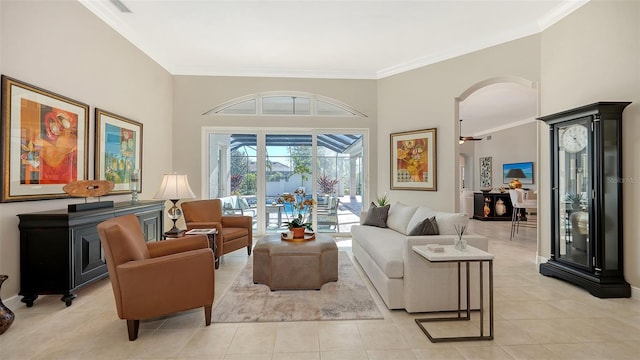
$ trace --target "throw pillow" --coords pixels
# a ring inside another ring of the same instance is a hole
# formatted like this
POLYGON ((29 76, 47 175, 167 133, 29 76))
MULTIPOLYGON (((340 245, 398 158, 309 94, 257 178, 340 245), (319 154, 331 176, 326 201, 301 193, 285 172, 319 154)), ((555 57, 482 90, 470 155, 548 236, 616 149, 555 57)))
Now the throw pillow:
POLYGON ((467 216, 463 214, 458 213, 438 212, 435 215, 438 221, 439 231, 441 235, 455 235, 457 234, 455 230, 454 225, 467 225, 469 220, 467 216))
POLYGON ((407 225, 407 232, 409 232, 417 226, 421 222, 425 219, 436 216, 436 211, 432 209, 425 206, 420 206, 416 211, 407 225))
POLYGON ((419 223, 410 231, 409 236, 426 235, 439 235, 439 231, 437 223, 435 217, 431 217, 425 219, 419 223))
POLYGON ((397 202, 390 208, 387 220, 387 227, 400 233, 406 235, 410 229, 408 229, 408 224, 417 209, 417 206, 412 206, 406 205, 400 202, 397 202))
POLYGON ((367 213, 367 216, 363 224, 366 225, 374 226, 383 228, 387 228, 387 221, 388 213, 391 206, 388 204, 382 207, 379 207, 372 202, 370 207, 367 213))

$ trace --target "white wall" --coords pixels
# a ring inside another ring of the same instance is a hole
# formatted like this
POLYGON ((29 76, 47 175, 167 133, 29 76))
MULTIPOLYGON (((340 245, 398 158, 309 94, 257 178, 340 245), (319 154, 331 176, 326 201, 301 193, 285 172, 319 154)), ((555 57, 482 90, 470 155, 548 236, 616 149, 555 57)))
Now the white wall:
MULTIPOLYGON (((159 186, 163 173, 171 169, 172 139, 169 130, 172 122, 172 78, 167 72, 97 18, 82 5, 74 1, 1 1, 0 5, 1 17, 0 70, 3 74, 90 105, 89 162, 89 178, 93 180, 94 108, 98 107, 142 123, 144 127, 142 182, 141 199, 150 199, 159 186)), ((0 273, 9 275, 9 279, 2 288, 2 298, 17 294, 19 289, 19 235, 17 214, 60 208, 79 200, 43 200, 0 204, 0 273)), ((129 195, 109 196, 109 200, 119 201, 128 200, 129 195)))
POLYGON ((474 182, 476 186, 473 190, 479 190, 480 176, 479 163, 479 159, 483 157, 492 157, 492 187, 497 187, 509 184, 503 182, 502 165, 506 163, 525 162, 534 162, 534 185, 522 185, 529 189, 536 190, 539 179, 537 175, 538 169, 537 158, 537 147, 536 122, 532 122, 523 125, 483 135, 483 140, 474 142, 474 164, 477 164, 474 174, 474 182), (490 135, 491 139, 487 139, 490 135))
POLYGON ((378 186, 377 193, 382 194, 388 192, 392 202, 399 201, 409 204, 427 204, 434 208, 451 211, 456 209, 458 201, 459 180, 456 176, 459 150, 458 117, 455 100, 473 85, 492 78, 505 77, 516 77, 537 83, 539 75, 539 35, 534 35, 494 47, 380 80, 378 86, 378 109, 379 122, 378 131, 378 186), (391 133, 429 128, 437 128, 437 191, 420 191, 390 190, 390 175, 389 138, 391 133))
MULTIPOLYGON (((624 272, 626 280, 634 286, 636 297, 640 286, 640 220, 640 121, 640 21, 640 1, 606 1, 596 0, 590 2, 542 33, 541 61, 541 114, 545 115, 600 101, 633 101, 623 112, 623 177, 628 180, 623 184, 624 260, 624 272)), ((540 208, 549 208, 549 140, 546 124, 540 144, 542 151, 540 168, 540 208)), ((550 234, 549 219, 541 216, 539 233, 550 234)), ((539 251, 542 256, 548 257, 550 250, 550 242, 542 241, 539 251)))

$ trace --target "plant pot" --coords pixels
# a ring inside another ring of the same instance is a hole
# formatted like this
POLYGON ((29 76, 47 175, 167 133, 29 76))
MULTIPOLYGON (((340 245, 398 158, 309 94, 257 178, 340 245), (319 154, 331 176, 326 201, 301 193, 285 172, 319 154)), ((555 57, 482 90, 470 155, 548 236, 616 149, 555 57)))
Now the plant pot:
POLYGON ((305 228, 294 228, 290 229, 293 233, 293 238, 304 238, 305 228))

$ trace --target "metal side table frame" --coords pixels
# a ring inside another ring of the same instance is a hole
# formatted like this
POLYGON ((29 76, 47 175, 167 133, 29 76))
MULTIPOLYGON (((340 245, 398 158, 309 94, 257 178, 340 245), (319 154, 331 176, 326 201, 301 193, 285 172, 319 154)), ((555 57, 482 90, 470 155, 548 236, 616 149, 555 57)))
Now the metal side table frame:
MULTIPOLYGON (((444 252, 435 252, 428 250, 426 245, 423 246, 413 246, 412 250, 430 262, 453 262, 457 263, 457 270, 458 284, 457 288, 458 300, 458 309, 453 311, 457 313, 457 317, 417 318, 415 321, 431 342, 477 341, 480 340, 494 340, 493 287, 493 255, 479 249, 469 246, 463 251, 455 249, 454 245, 440 245, 444 250, 444 252), (480 320, 480 336, 441 337, 435 337, 431 335, 422 323, 430 322, 471 320, 470 297, 470 263, 479 263, 479 298, 480 306, 479 310, 480 320), (489 335, 485 335, 484 327, 484 263, 488 263, 489 273, 488 283, 489 291, 489 335), (465 262, 466 278, 465 284, 466 288, 466 304, 465 309, 462 308, 461 299, 461 264, 465 262)), ((441 313, 439 312, 428 312, 431 313, 441 313)))

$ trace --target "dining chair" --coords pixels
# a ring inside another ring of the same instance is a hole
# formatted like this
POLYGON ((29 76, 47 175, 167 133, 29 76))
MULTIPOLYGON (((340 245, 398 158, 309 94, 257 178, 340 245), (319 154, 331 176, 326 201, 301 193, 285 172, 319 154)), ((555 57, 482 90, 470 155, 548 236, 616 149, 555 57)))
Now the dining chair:
POLYGON ((521 189, 510 189, 509 191, 510 199, 512 203, 512 218, 510 239, 511 241, 517 232, 518 234, 520 223, 523 218, 528 221, 527 211, 537 210, 537 200, 525 200, 525 191, 521 189))

